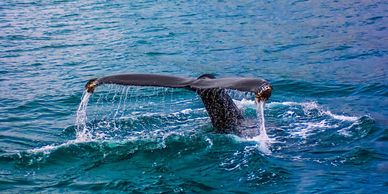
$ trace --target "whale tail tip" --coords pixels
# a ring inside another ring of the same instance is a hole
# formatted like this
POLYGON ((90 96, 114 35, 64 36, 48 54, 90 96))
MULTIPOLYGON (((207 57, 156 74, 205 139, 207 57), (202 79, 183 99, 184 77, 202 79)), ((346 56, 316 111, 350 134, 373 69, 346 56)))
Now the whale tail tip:
POLYGON ((256 96, 256 100, 261 101, 267 101, 270 97, 272 93, 273 88, 272 85, 268 84, 267 84, 260 88, 260 90, 256 93, 255 98, 256 96))
POLYGON ((98 85, 97 78, 96 78, 89 80, 85 86, 85 90, 86 89, 88 93, 93 93, 97 85, 98 85))

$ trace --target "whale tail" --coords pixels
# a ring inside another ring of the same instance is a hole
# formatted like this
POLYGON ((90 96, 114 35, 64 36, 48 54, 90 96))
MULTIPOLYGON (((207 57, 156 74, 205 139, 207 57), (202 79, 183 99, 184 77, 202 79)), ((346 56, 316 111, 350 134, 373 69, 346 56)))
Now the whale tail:
POLYGON ((184 88, 195 92, 200 96, 211 119, 213 125, 219 132, 228 133, 232 130, 232 132, 240 124, 243 117, 241 112, 234 103, 231 97, 227 93, 227 89, 235 90, 254 93, 257 101, 266 101, 271 95, 272 91, 272 87, 266 80, 254 78, 216 78, 214 74, 203 74, 196 79, 194 78, 187 78, 165 75, 141 74, 122 74, 118 75, 115 75, 92 79, 85 85, 87 92, 92 93, 94 92, 97 86, 104 84, 113 84, 135 86, 150 86, 157 87, 184 88))

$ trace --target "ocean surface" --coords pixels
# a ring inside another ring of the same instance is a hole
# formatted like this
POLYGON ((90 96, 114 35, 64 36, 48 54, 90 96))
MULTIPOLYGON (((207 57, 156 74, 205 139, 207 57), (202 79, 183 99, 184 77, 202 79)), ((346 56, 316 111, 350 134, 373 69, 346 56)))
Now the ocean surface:
POLYGON ((0 193, 103 193, 372 193, 388 193, 388 2, 375 0, 321 1, 296 0, 286 1, 142 1, 122 0, 112 1, 88 0, 1 0, 0 5, 0 193), (84 93, 84 86, 89 79, 120 73, 154 73, 196 78, 205 73, 212 73, 219 77, 256 77, 268 80, 273 86, 272 96, 264 105, 265 128, 258 124, 257 105, 250 96, 236 95, 235 102, 252 122, 258 133, 263 129, 267 136, 241 137, 231 134, 215 134, 201 100, 192 92, 178 89, 128 87, 109 85, 98 87, 91 97, 84 93), (79 107, 82 99, 88 99, 88 105, 79 107))

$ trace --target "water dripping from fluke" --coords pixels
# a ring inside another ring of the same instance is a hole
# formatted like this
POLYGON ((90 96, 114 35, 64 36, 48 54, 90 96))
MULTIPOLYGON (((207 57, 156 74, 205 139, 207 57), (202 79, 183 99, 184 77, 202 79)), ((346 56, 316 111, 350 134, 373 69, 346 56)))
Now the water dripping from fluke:
POLYGON ((77 110, 76 117, 76 140, 80 141, 84 141, 91 140, 92 136, 86 124, 87 120, 87 114, 86 112, 89 99, 92 94, 93 93, 90 93, 85 90, 81 99, 80 105, 79 106, 77 110))
POLYGON ((264 153, 269 155, 271 152, 269 148, 270 146, 270 139, 267 134, 267 132, 265 126, 264 109, 265 105, 265 101, 263 101, 256 99, 255 101, 256 106, 256 110, 258 122, 258 125, 259 135, 255 137, 251 138, 251 140, 254 140, 258 142, 259 149, 264 153))
MULTIPOLYGON (((112 88, 106 88, 107 90, 93 98, 89 102, 94 90, 89 89, 89 81, 87 85, 76 114, 76 141, 81 142, 104 139, 124 139, 142 134, 148 134, 152 137, 161 130, 164 131, 173 128, 176 132, 177 124, 192 122, 189 120, 185 122, 175 118, 165 117, 165 112, 175 109, 171 105, 173 101, 173 97, 167 101, 171 101, 170 107, 165 107, 167 102, 156 103, 156 106, 150 98, 137 98, 141 93, 150 92, 149 87, 159 87, 164 85, 158 85, 142 84, 140 80, 137 84, 141 87, 141 91, 136 84, 129 83, 115 82, 107 81, 106 85, 119 85, 112 94, 112 88), (136 95, 132 96, 128 99, 128 89, 126 86, 134 87, 136 95), (107 106, 100 110, 96 106, 100 100, 107 106), (139 116, 139 115, 148 117, 140 120, 133 119, 133 116, 139 116), (153 116, 149 118, 150 113, 156 110, 158 117, 153 116), (127 100, 133 102, 127 105, 127 100), (87 109, 92 112, 88 115, 87 109), (93 119, 88 121, 87 116, 93 119), (92 105, 88 109, 88 103, 92 105), (162 107, 157 107, 159 103, 162 107), (121 88, 123 84, 124 88, 121 88)), ((225 106, 236 103, 232 100, 237 96, 237 100, 254 97, 251 91, 244 88, 231 88, 223 89, 227 92, 220 94, 216 92, 220 89, 202 88, 202 86, 193 85, 192 87, 197 87, 197 93, 205 106, 215 129, 224 132, 233 133, 237 131, 226 131, 230 127, 246 127, 244 126, 233 126, 242 124, 238 122, 228 122, 228 119, 244 119, 240 111, 238 106, 225 106), (220 109, 224 109, 224 111, 230 113, 227 118, 214 114, 220 109), (220 106, 214 106, 214 102, 221 102, 220 106), (228 91, 232 91, 234 95, 229 96, 228 91)), ((272 154, 269 148, 270 144, 270 139, 267 134, 265 126, 264 111, 264 105, 270 94, 271 88, 268 83, 262 80, 254 79, 248 79, 248 81, 256 83, 261 83, 260 90, 262 95, 256 96, 255 101, 250 100, 255 107, 252 111, 254 118, 248 116, 243 124, 248 124, 251 135, 242 137, 249 141, 255 141, 259 150, 265 154, 272 154), (264 90, 261 85, 264 85, 264 90)), ((232 79, 228 81, 239 83, 247 79, 232 79)), ((161 97, 155 96, 155 100, 159 100, 166 101, 165 94, 161 97)), ((122 75, 120 76, 125 78, 140 75, 122 75)), ((101 78, 102 80, 110 78, 121 77, 119 76, 101 78)), ((197 80, 197 82, 208 82, 201 80, 197 80)), ((133 81, 131 78, 126 81, 133 81)), ((170 77, 161 77, 171 79, 170 77)))
MULTIPOLYGON (((269 145, 270 139, 267 134, 265 126, 264 109, 265 101, 256 100, 254 101, 244 99, 240 102, 241 101, 236 100, 233 102, 238 103, 240 110, 244 106, 251 106, 255 107, 256 114, 255 118, 258 121, 255 128, 257 135, 249 138, 245 137, 250 141, 257 141, 260 145, 260 150, 266 153, 270 153, 269 149, 269 145), (240 103, 244 102, 243 104, 240 103)), ((76 137, 75 141, 83 142, 88 141, 95 139, 95 135, 93 130, 93 126, 87 126, 88 120, 87 108, 90 101, 90 99, 93 93, 85 91, 82 96, 81 101, 77 110, 75 123, 76 129, 76 137)), ((120 100, 117 102, 118 106, 111 107, 113 112, 106 114, 113 114, 111 119, 116 120, 114 119, 125 118, 127 117, 119 116, 118 112, 122 109, 128 108, 125 102, 121 102, 123 98, 126 102, 128 97, 124 97, 128 94, 128 88, 124 90, 120 90, 113 92, 112 103, 116 102, 115 101, 116 95, 119 95, 120 100)), ((100 97, 97 99, 101 100, 101 98, 107 98, 107 95, 112 94, 110 93, 100 97)), ((114 90, 113 88, 108 88, 108 92, 114 90)), ((100 108, 94 111, 102 111, 100 108)), ((114 122, 109 124, 115 125, 114 122)), ((136 91, 137 94, 141 91, 136 91)), ((105 115, 103 120, 106 119, 105 115)), ((105 109, 109 107, 103 107, 105 109)), ((165 99, 161 101, 166 101, 165 99)), ((149 115, 148 113, 144 115, 149 115)))

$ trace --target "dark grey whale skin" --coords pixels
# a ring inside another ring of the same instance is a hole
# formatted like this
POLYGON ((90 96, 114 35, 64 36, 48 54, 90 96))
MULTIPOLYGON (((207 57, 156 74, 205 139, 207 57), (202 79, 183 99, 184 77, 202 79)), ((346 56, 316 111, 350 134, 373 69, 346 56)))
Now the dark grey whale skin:
POLYGON ((227 89, 235 90, 254 93, 258 101, 267 100, 270 96, 272 91, 272 87, 266 80, 255 78, 220 78, 216 79, 213 75, 205 74, 197 78, 185 78, 167 75, 149 74, 119 74, 89 80, 85 87, 89 93, 93 93, 96 87, 103 84, 113 84, 135 86, 149 86, 158 87, 183 88, 194 91, 200 96, 211 119, 212 124, 218 133, 239 133, 238 128, 244 118, 241 112, 227 93, 227 89))

